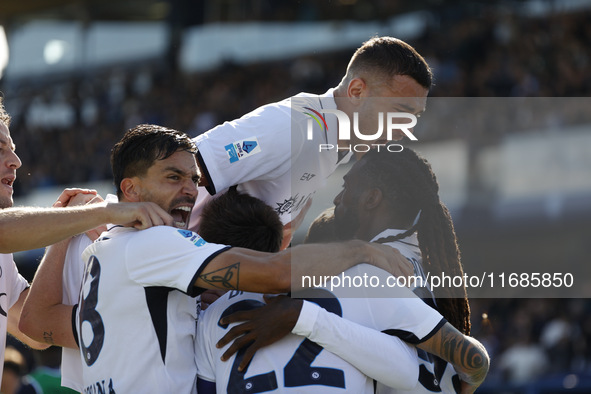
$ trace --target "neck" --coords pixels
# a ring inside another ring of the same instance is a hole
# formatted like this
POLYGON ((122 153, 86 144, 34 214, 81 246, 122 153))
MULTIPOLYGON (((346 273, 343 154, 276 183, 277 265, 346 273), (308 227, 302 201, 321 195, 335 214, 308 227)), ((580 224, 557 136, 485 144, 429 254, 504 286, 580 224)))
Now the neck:
MULTIPOLYGON (((351 120, 351 111, 350 106, 349 99, 347 95, 347 89, 346 85, 341 84, 335 88, 333 93, 336 106, 338 110, 344 112, 351 120)), ((349 140, 341 140, 339 139, 337 143, 339 148, 344 149, 348 147, 353 142, 349 140)), ((344 150, 340 152, 346 152, 344 150)))
POLYGON ((374 217, 364 223, 361 224, 357 233, 355 238, 369 242, 378 234, 390 227, 388 224, 388 220, 384 219, 384 215, 374 215, 374 217))

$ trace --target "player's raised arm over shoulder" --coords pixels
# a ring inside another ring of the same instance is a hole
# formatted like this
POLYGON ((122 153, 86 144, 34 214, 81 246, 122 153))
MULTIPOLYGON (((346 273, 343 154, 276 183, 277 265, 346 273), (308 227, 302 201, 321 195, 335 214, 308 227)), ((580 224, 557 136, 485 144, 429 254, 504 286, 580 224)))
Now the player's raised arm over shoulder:
POLYGON ((321 244, 314 244, 298 245, 292 249, 292 291, 300 290, 303 284, 302 277, 307 276, 314 276, 337 275, 351 267, 363 263, 371 264, 396 276, 412 274, 412 268, 406 258, 397 250, 385 245, 357 240, 350 241, 321 244))
POLYGON ((271 253, 259 252, 242 248, 231 248, 215 256, 199 274, 194 284, 196 287, 208 289, 239 290, 258 292, 279 293, 289 291, 290 283, 290 252, 271 253))
POLYGON ((303 275, 326 275, 337 274, 359 263, 369 263, 391 271, 400 264, 400 256, 391 248, 381 245, 355 240, 338 243, 301 245, 277 253, 264 253, 241 248, 233 248, 216 255, 199 274, 195 283, 197 287, 212 289, 239 290, 266 293, 279 293, 291 291, 292 278, 297 278, 303 275))

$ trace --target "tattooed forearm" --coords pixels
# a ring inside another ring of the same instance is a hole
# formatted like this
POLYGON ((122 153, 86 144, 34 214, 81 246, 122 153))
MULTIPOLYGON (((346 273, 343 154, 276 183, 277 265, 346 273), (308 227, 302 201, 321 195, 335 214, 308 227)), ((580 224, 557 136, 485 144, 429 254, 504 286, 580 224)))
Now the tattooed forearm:
POLYGON ((465 382, 476 385, 480 384, 485 378, 488 371, 489 363, 488 355, 484 347, 477 341, 472 338, 463 335, 450 325, 447 324, 442 327, 441 331, 440 350, 444 359, 452 363, 456 371, 465 382))
POLYGON ((199 275, 199 279, 217 288, 225 290, 238 290, 239 280, 240 262, 237 262, 229 266, 213 271, 203 272, 199 275))
POLYGON ((484 347, 475 339, 462 334, 450 324, 446 323, 437 333, 423 343, 417 345, 417 347, 437 356, 450 363, 463 381, 475 389, 483 382, 487 374, 489 366, 489 357, 484 347))
POLYGON ((53 333, 52 331, 46 332, 48 331, 44 331, 43 334, 43 338, 46 343, 53 345, 55 345, 55 342, 53 338, 53 333))

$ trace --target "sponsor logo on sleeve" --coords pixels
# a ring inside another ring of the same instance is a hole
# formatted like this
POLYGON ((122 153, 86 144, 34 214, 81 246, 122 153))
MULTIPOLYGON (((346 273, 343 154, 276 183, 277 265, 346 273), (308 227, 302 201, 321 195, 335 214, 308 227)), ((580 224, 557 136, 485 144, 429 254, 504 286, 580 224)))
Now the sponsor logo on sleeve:
POLYGON ((179 229, 178 232, 179 233, 186 239, 198 247, 202 246, 206 244, 206 241, 202 239, 199 235, 193 232, 192 231, 179 229))
POLYGON ((245 158, 261 152, 261 149, 258 142, 257 138, 255 136, 242 140, 236 141, 224 147, 228 156, 230 163, 236 162, 245 158))
POLYGON ((309 181, 314 177, 317 175, 315 174, 308 173, 306 172, 300 177, 300 181, 309 181))
POLYGON ((290 214, 295 212, 299 212, 299 210, 303 208, 307 202, 311 199, 314 193, 311 193, 303 195, 296 194, 296 195, 284 200, 283 202, 276 202, 277 207, 273 208, 279 215, 290 214))

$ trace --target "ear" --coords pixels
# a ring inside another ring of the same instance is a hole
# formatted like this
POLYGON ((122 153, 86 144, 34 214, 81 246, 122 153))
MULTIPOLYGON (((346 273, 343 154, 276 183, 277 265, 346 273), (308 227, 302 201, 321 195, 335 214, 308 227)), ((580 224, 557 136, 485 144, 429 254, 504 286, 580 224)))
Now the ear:
POLYGON ((131 178, 125 178, 121 181, 120 185, 123 195, 127 201, 132 202, 140 202, 141 188, 141 180, 137 177, 133 177, 131 178))
POLYGON ((380 188, 372 188, 367 190, 363 194, 362 199, 363 209, 367 211, 373 210, 380 206, 383 199, 383 194, 380 188))
POLYGON ((367 84, 365 80, 359 77, 356 77, 351 80, 348 85, 347 93, 349 98, 354 99, 358 99, 364 96, 364 94, 367 89, 367 84))

